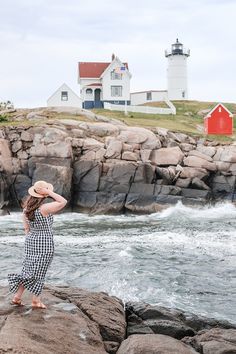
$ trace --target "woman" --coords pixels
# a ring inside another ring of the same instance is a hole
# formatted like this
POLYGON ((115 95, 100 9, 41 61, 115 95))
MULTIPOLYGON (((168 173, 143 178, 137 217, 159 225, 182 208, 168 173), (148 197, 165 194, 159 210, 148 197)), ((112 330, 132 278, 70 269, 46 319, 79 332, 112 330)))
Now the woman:
POLYGON ((40 300, 39 294, 40 295, 43 288, 47 270, 52 261, 54 252, 54 247, 52 227, 53 223, 53 214, 64 208, 67 203, 67 200, 53 191, 53 185, 44 181, 37 181, 33 186, 28 189, 29 196, 23 205, 23 221, 26 235, 25 246, 25 253, 21 275, 15 274, 9 274, 8 277, 10 291, 16 293, 12 300, 12 304, 18 305, 22 305, 21 298, 25 288, 33 294, 32 301, 32 308, 47 308, 40 300), (44 203, 45 198, 50 197, 54 199, 54 201, 49 203, 44 203))

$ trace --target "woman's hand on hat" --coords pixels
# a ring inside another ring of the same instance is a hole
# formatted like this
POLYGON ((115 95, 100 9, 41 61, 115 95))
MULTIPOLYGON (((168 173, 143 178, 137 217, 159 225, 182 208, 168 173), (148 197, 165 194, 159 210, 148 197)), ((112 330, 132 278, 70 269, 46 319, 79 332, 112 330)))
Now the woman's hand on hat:
POLYGON ((39 188, 35 188, 35 191, 40 194, 43 195, 48 196, 49 192, 50 191, 46 188, 42 187, 37 187, 39 188))

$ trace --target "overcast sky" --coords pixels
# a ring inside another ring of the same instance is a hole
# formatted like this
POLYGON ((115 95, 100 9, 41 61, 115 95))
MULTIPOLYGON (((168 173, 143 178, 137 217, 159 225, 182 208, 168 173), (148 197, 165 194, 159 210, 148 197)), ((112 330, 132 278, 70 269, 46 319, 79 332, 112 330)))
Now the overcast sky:
POLYGON ((110 61, 113 52, 123 61, 127 61, 132 75, 130 91, 167 89, 166 71, 167 61, 164 55, 164 50, 170 47, 177 37, 186 47, 190 48, 190 56, 188 60, 188 75, 189 99, 208 101, 236 102, 236 55, 235 34, 236 0, 149 0, 145 1, 135 0, 65 0, 0 0, 0 99, 9 99, 18 107, 45 106, 47 98, 64 82, 79 94, 79 86, 77 82, 77 62, 82 61, 110 61))

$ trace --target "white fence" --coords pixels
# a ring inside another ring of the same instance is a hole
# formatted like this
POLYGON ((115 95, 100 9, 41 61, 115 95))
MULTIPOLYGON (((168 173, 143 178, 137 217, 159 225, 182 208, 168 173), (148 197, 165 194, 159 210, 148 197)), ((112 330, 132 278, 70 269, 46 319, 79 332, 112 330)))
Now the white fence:
POLYGON ((176 112, 176 108, 172 102, 167 98, 165 98, 165 102, 172 111, 172 115, 173 113, 175 116, 176 112))
POLYGON ((169 105, 169 101, 168 103, 166 102, 169 106, 169 108, 154 107, 144 106, 123 105, 118 105, 107 102, 104 102, 104 109, 119 111, 130 112, 142 113, 147 114, 165 114, 167 115, 172 114, 176 114, 176 109, 173 104, 169 105))

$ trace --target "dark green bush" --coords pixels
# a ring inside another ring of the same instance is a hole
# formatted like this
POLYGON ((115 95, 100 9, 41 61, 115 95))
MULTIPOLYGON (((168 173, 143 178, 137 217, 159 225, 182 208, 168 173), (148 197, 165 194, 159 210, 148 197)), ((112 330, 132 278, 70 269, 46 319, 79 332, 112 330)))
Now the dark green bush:
POLYGON ((8 118, 6 114, 2 114, 1 116, 0 114, 0 122, 4 122, 8 121, 8 118))

